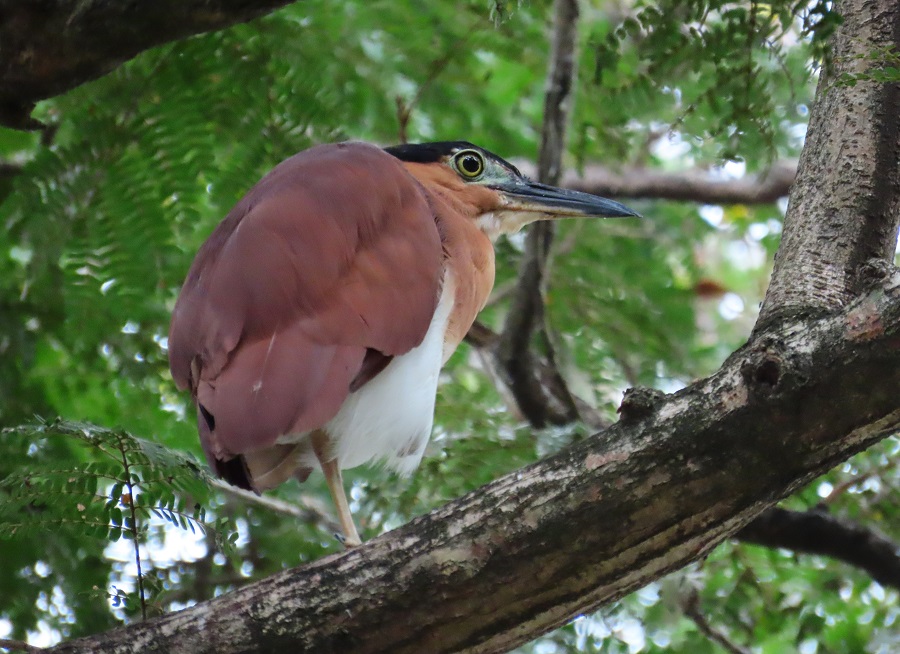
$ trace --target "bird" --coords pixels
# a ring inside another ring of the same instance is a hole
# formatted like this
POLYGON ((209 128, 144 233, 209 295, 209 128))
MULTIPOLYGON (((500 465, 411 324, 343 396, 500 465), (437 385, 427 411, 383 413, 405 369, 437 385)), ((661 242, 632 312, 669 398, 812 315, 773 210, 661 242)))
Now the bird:
POLYGON ((169 369, 179 390, 189 390, 196 409, 200 442, 212 470, 231 485, 261 493, 294 477, 303 483, 316 468, 324 473, 347 548, 361 544, 343 486, 342 471, 374 461, 407 476, 419 466, 432 430, 439 374, 485 304, 495 279, 493 241, 534 221, 574 217, 630 217, 638 214, 614 200, 528 181, 516 167, 491 152, 466 141, 446 141, 381 147, 360 141, 317 145, 284 160, 257 182, 215 228, 197 252, 174 306, 168 338, 169 369))

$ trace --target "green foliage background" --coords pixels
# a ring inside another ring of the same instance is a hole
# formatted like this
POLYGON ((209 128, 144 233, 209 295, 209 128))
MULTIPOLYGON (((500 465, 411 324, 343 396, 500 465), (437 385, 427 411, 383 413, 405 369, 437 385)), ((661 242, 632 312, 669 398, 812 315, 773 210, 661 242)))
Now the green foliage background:
MULTIPOLYGON (((169 314, 192 256, 216 223, 255 181, 278 161, 314 143, 354 138, 391 145, 401 137, 398 105, 409 109, 409 140, 468 139, 510 158, 536 158, 550 27, 550 2, 521 3, 506 15, 481 0, 446 2, 308 0, 251 23, 147 51, 111 74, 39 106, 38 116, 54 127, 44 135, 0 130, 0 157, 23 168, 0 191, 0 425, 7 427, 60 416, 113 429, 90 431, 98 438, 128 433, 201 459, 191 408, 169 379, 165 348, 169 314)), ((758 173, 778 159, 798 157, 817 63, 826 59, 825 39, 838 22, 823 3, 619 2, 594 0, 582 4, 580 74, 567 163, 758 173)), ((631 202, 649 220, 564 225, 558 237, 547 307, 572 389, 612 419, 623 389, 635 383, 673 390, 712 370, 748 336, 778 242, 783 206, 701 207, 690 203, 631 202), (722 289, 711 297, 697 291, 710 281, 722 289)), ((522 648, 527 652, 718 652, 683 611, 681 601, 696 589, 706 618, 735 642, 759 652, 887 652, 899 647, 897 593, 836 562, 728 543, 702 563, 522 648)), ((349 472, 355 511, 368 538, 562 447, 588 430, 582 426, 537 432, 518 418, 474 351, 464 344, 445 370, 434 437, 422 467, 412 480, 400 480, 376 468, 349 472)), ((64 638, 106 629, 136 616, 133 563, 109 542, 128 532, 49 528, 36 524, 0 540, 0 636, 64 638)), ((233 519, 239 536, 232 552, 225 523, 198 534, 199 546, 180 551, 169 520, 148 518, 140 524, 151 613, 177 608, 339 548, 328 531, 209 490, 199 472, 196 481, 146 498, 186 510, 201 502, 210 518, 233 519)), ((98 470, 103 454, 59 425, 6 431, 0 437, 0 515, 8 525, 29 508, 20 491, 25 479, 62 471, 63 479, 93 472, 104 479, 78 491, 106 498, 104 519, 125 508, 114 468, 98 470)), ((899 537, 896 440, 888 440, 789 500, 793 508, 811 508, 826 498, 829 509, 899 537)), ((498 289, 513 280, 523 241, 516 236, 498 244, 498 289)), ((315 477, 304 486, 290 483, 276 492, 285 501, 328 500, 323 482, 315 477)), ((499 329, 506 309, 502 297, 482 317, 499 329)), ((48 503, 57 516, 73 509, 65 492, 48 503)), ((184 470, 184 461, 165 459, 160 470, 184 470)))

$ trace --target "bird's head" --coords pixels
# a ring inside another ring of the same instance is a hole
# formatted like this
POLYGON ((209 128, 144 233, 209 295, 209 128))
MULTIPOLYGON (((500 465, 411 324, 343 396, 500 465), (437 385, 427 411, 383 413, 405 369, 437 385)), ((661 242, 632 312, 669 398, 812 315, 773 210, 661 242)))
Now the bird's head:
POLYGON ((534 221, 572 217, 635 217, 640 215, 616 201, 586 193, 559 188, 530 181, 514 166, 497 155, 465 141, 398 145, 386 148, 387 152, 405 163, 411 174, 431 192, 436 192, 449 202, 475 218, 480 228, 491 238, 515 232, 534 221))

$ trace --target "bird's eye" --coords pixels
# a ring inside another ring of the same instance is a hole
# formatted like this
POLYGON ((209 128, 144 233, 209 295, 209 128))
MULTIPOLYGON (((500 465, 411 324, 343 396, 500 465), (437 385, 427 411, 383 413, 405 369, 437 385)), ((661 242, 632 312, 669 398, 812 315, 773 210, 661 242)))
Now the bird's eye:
POLYGON ((462 176, 469 179, 473 179, 481 175, 484 170, 484 160, 481 154, 473 150, 466 150, 457 154, 454 159, 455 167, 462 176))

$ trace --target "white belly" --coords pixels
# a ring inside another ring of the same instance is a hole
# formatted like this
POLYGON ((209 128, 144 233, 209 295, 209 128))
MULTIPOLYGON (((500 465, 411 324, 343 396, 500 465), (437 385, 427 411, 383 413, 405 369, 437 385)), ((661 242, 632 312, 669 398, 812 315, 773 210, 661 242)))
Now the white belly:
POLYGON ((455 291, 453 280, 447 274, 437 309, 424 339, 420 345, 406 354, 395 357, 383 371, 357 391, 349 395, 334 418, 325 425, 324 429, 329 436, 333 446, 332 452, 343 469, 355 467, 373 460, 383 460, 386 465, 404 475, 409 474, 418 467, 431 433, 439 374, 444 361, 444 336, 454 301, 455 291))

